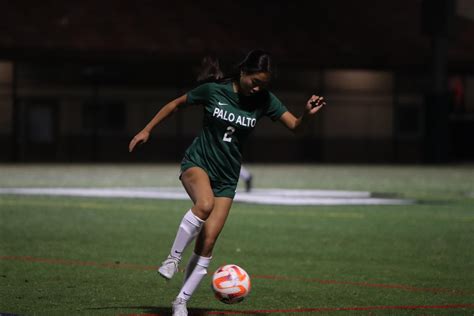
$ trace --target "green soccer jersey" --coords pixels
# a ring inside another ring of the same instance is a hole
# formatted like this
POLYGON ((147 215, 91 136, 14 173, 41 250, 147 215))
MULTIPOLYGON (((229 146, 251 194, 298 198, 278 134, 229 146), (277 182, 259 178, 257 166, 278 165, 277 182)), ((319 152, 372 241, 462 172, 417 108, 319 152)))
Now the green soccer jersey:
POLYGON ((280 118, 283 113, 287 111, 286 107, 270 92, 264 91, 252 96, 245 96, 233 91, 232 81, 225 83, 206 83, 199 86, 187 93, 187 104, 202 105, 204 109, 203 129, 186 151, 183 161, 188 161, 206 170, 211 180, 223 183, 234 184, 238 182, 241 163, 243 144, 260 119, 264 116, 268 116, 274 121, 280 118))

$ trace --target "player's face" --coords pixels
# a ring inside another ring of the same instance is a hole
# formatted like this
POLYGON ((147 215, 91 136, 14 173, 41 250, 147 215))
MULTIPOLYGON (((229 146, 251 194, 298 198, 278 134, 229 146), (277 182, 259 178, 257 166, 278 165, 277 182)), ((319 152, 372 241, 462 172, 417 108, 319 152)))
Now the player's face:
POLYGON ((271 77, 269 73, 265 72, 260 72, 248 74, 242 71, 240 78, 240 83, 241 93, 248 96, 259 92, 267 88, 271 77))

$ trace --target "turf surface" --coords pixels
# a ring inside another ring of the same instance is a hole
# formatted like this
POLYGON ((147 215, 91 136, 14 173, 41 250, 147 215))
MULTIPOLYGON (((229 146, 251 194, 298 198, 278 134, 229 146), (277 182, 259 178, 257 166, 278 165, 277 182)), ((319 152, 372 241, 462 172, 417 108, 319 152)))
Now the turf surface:
MULTIPOLYGON (((216 247, 210 271, 225 263, 238 263, 251 274, 253 287, 249 298, 241 304, 229 306, 216 301, 212 295, 207 277, 189 304, 191 315, 247 311, 255 314, 292 315, 472 315, 474 307, 474 199, 468 194, 473 191, 474 167, 468 166, 420 167, 412 166, 250 166, 259 187, 318 188, 374 191, 418 200, 422 203, 406 206, 358 206, 306 207, 264 206, 235 203, 225 228, 216 247)), ((170 315, 169 305, 179 289, 182 273, 168 283, 158 277, 154 269, 167 254, 180 219, 191 203, 180 201, 156 201, 136 199, 106 199, 8 196, 0 196, 0 294, 0 312, 27 315, 118 315, 147 314, 170 315)), ((175 166, 56 166, 0 165, 0 187, 112 186, 177 186, 175 166)))

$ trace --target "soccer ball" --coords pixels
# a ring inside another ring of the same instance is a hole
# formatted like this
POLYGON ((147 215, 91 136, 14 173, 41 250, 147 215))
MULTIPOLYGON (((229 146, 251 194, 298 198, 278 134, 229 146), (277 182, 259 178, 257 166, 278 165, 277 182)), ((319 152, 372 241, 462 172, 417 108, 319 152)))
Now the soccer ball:
POLYGON ((248 273, 240 267, 234 264, 230 264, 219 267, 214 273, 212 279, 212 288, 217 299, 226 304, 233 304, 241 302, 249 294, 251 287, 250 279, 248 273))

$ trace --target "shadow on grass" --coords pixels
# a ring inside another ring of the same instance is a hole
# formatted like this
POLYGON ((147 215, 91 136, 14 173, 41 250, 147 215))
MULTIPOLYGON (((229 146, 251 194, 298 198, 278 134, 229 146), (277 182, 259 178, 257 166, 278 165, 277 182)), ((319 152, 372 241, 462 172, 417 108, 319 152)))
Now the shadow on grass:
MULTIPOLYGON (((116 315, 125 316, 139 315, 156 316, 171 316, 172 312, 171 307, 144 306, 112 306, 108 307, 104 307, 88 308, 85 310, 94 311, 92 310, 99 311, 119 309, 122 310, 126 309, 130 309, 130 312, 122 312, 116 315)), ((211 311, 216 311, 214 310, 205 309, 197 308, 188 308, 189 316, 201 316, 208 315, 207 313, 211 311)))

